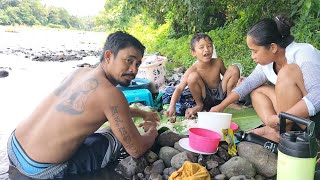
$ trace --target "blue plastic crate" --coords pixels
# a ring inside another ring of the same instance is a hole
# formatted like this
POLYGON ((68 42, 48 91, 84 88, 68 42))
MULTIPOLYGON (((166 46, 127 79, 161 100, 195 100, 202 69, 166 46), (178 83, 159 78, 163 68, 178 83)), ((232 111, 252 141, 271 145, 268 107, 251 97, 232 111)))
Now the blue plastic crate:
POLYGON ((126 90, 141 89, 148 89, 150 85, 150 81, 146 79, 140 78, 137 78, 133 79, 128 87, 120 86, 122 85, 117 85, 117 89, 118 88, 122 91, 126 90))
POLYGON ((141 103, 148 106, 153 106, 153 100, 151 92, 147 89, 134 89, 132 90, 124 90, 122 91, 124 94, 129 104, 136 103, 140 102, 141 103))

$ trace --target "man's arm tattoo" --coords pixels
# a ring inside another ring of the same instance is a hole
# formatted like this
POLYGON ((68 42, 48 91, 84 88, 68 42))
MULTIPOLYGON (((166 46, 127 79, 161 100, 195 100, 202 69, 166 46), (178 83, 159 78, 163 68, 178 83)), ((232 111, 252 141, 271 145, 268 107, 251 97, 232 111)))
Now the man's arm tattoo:
POLYGON ((112 115, 115 121, 116 126, 118 129, 123 139, 123 140, 127 145, 130 149, 136 152, 138 151, 137 147, 133 145, 135 144, 133 143, 131 138, 128 132, 125 127, 123 127, 122 128, 121 123, 123 123, 123 120, 120 118, 118 110, 118 106, 113 106, 111 107, 112 111, 112 115))

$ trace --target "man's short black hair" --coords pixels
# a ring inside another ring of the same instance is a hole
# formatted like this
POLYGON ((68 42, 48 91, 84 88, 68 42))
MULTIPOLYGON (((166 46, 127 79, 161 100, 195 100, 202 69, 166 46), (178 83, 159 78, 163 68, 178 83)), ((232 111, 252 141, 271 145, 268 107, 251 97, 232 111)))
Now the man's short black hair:
POLYGON ((114 55, 116 57, 119 50, 129 47, 134 47, 141 51, 142 57, 144 54, 145 48, 140 41, 131 35, 125 32, 121 31, 118 31, 113 33, 108 36, 104 46, 102 55, 101 56, 100 61, 101 63, 104 59, 104 52, 108 50, 110 50, 114 55))

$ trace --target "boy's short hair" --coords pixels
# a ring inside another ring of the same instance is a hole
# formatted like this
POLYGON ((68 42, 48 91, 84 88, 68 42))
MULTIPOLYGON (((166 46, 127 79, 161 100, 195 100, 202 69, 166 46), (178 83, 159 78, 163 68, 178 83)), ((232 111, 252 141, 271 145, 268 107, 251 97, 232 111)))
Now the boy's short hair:
POLYGON ((190 42, 190 47, 192 51, 194 51, 195 45, 195 43, 200 41, 202 39, 206 39, 206 38, 210 40, 212 43, 212 40, 210 36, 204 33, 196 33, 193 37, 190 42))
POLYGON ((100 61, 101 63, 104 59, 104 52, 108 50, 110 50, 114 55, 116 57, 119 50, 129 47, 134 47, 141 51, 142 57, 144 54, 145 48, 140 41, 131 35, 125 32, 121 31, 118 31, 113 33, 108 36, 106 41, 104 45, 103 52, 101 56, 100 61))

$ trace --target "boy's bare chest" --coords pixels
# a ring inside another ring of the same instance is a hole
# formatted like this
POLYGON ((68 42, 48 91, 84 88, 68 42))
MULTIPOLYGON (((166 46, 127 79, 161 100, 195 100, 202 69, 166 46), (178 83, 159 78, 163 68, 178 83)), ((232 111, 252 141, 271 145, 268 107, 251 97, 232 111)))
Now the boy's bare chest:
POLYGON ((215 89, 218 85, 221 80, 220 77, 220 70, 217 68, 209 68, 205 70, 201 70, 198 72, 203 80, 210 88, 215 89))

